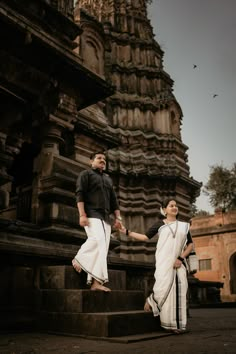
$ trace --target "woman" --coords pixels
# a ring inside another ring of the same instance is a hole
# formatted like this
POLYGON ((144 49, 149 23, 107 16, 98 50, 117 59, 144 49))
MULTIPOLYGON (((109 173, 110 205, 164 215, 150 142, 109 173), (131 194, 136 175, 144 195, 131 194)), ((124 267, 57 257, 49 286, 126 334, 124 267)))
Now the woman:
POLYGON ((187 316, 186 306, 187 288, 188 288, 186 264, 185 259, 189 255, 193 248, 193 242, 189 230, 189 223, 177 221, 178 209, 176 202, 173 198, 169 198, 162 203, 161 212, 165 219, 157 221, 145 234, 137 233, 126 229, 123 227, 120 231, 131 237, 140 241, 145 241, 158 234, 158 239, 155 257, 156 260, 155 281, 152 294, 146 299, 144 310, 153 312, 154 316, 160 315, 160 319, 161 325, 164 329, 169 330, 177 334, 184 332, 186 330, 187 316))

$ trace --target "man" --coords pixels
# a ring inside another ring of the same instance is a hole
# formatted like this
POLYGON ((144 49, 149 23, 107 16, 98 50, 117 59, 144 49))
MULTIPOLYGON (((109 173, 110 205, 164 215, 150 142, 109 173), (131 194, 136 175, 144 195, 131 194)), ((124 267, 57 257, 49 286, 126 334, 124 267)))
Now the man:
POLYGON ((83 171, 79 175, 76 186, 76 200, 79 213, 79 219, 80 226, 84 227, 87 235, 87 239, 81 247, 72 262, 74 269, 80 273, 82 269, 87 273, 87 284, 91 285, 91 290, 98 290, 107 292, 112 290, 102 284, 108 282, 107 255, 109 247, 111 231, 110 219, 110 214, 114 212, 115 218, 114 228, 122 228, 119 206, 116 195, 113 188, 113 184, 109 176, 103 172, 106 167, 106 158, 103 152, 92 153, 90 159, 91 169, 83 171))

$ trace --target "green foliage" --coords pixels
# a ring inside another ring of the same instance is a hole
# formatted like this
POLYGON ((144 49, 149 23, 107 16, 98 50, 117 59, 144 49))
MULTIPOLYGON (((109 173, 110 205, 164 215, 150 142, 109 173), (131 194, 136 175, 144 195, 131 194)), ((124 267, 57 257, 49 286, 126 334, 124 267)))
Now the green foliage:
POLYGON ((191 210, 190 213, 191 217, 202 216, 206 216, 210 215, 210 213, 204 210, 198 210, 196 204, 192 204, 191 206, 191 210))
POLYGON ((190 216, 193 217, 195 216, 197 212, 197 208, 196 204, 193 204, 191 205, 190 216))
POLYGON ((194 216, 200 216, 198 217, 202 216, 206 216, 210 215, 210 213, 204 210, 197 210, 197 211, 194 216))
POLYGON ((210 203, 212 207, 217 208, 221 208, 226 211, 226 210, 235 209, 236 207, 236 162, 231 169, 226 168, 221 165, 215 165, 210 167, 210 172, 209 179, 207 183, 204 187, 203 191, 205 195, 209 196, 210 203))

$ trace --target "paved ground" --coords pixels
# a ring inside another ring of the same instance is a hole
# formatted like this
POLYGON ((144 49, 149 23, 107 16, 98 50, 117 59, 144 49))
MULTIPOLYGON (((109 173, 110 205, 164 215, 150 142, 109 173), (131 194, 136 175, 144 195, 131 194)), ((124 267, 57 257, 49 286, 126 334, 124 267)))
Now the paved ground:
POLYGON ((188 326, 189 332, 182 335, 176 335, 160 336, 159 338, 127 343, 123 342, 86 339, 84 338, 53 335, 38 333, 15 333, 1 334, 0 339, 0 354, 99 354, 166 354, 174 353, 177 354, 188 354, 195 353, 200 354, 225 353, 236 354, 236 308, 214 308, 210 309, 190 309, 191 316, 188 320, 188 326))

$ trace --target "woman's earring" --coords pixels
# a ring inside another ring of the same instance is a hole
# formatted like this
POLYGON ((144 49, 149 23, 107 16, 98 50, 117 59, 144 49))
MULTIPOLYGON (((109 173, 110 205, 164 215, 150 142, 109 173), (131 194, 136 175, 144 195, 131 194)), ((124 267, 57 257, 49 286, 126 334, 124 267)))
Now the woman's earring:
POLYGON ((160 211, 161 215, 166 216, 166 214, 163 209, 164 208, 160 207, 160 211))

